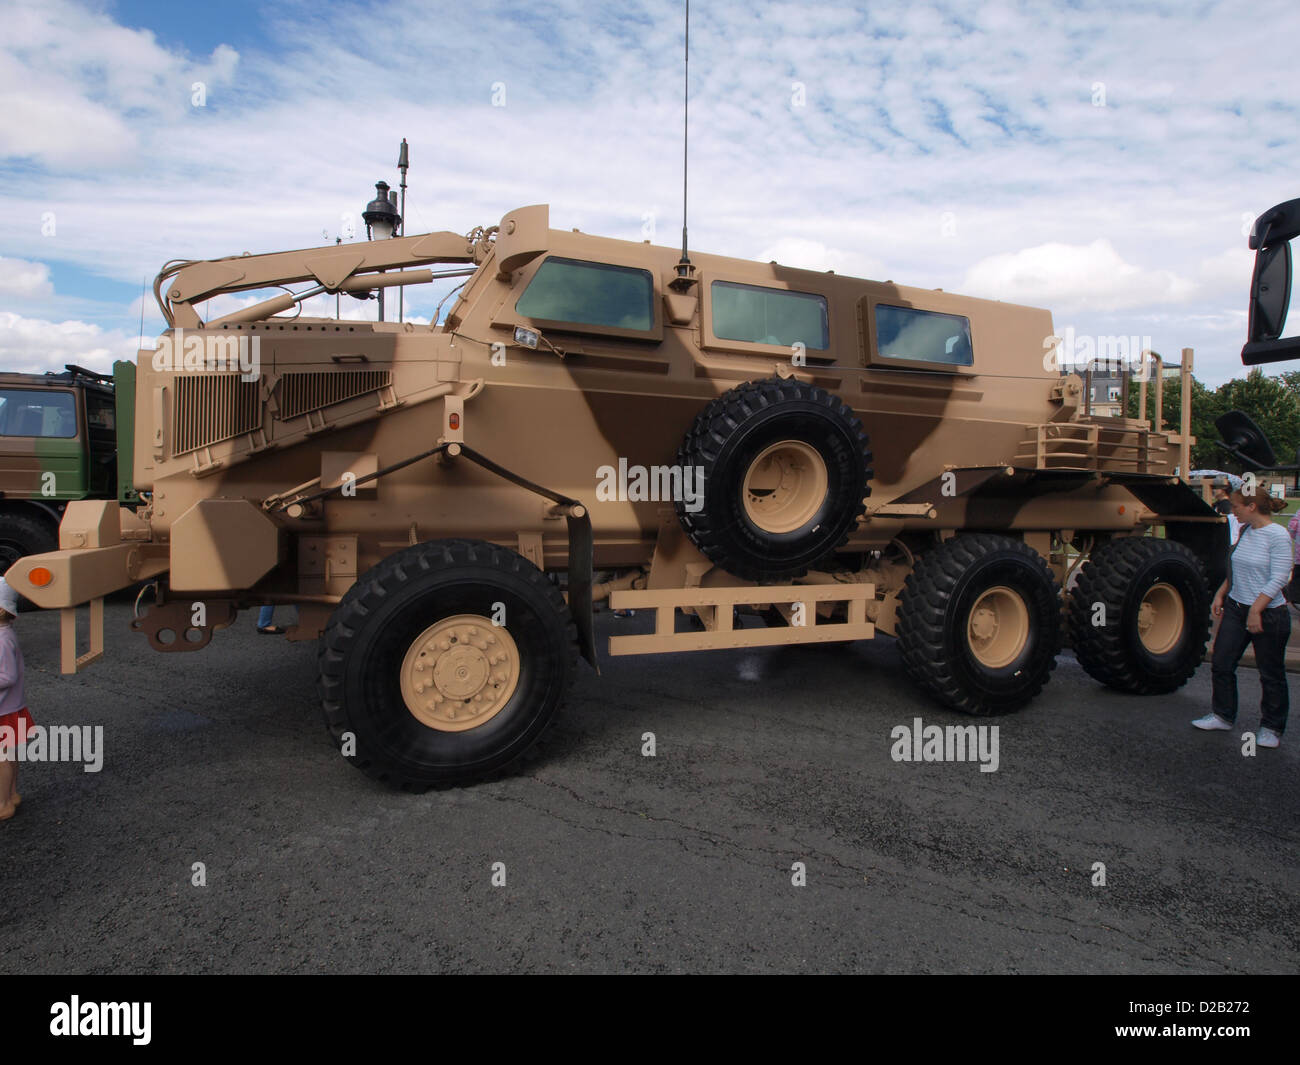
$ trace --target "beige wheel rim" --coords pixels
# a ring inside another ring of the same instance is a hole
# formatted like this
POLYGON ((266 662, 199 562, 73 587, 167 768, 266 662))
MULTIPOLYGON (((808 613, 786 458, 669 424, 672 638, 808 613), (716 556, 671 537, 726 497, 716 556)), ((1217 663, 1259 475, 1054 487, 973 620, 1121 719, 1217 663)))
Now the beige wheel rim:
POLYGON ((1029 615, 1027 607, 1020 594, 1006 586, 996 586, 985 591, 973 605, 968 619, 967 630, 968 645, 979 662, 989 669, 1002 668, 1014 661, 1022 652, 1029 637, 1029 615))
POLYGON ((800 441, 787 440, 774 443, 765 449, 754 459, 745 475, 742 492, 745 513, 751 522, 763 531, 776 534, 790 532, 804 526, 821 508, 828 490, 829 478, 824 460, 814 448, 800 441))
POLYGON ((1185 608, 1181 597, 1175 588, 1163 581, 1155 584, 1148 590, 1139 607, 1138 618, 1139 637, 1147 651, 1157 655, 1167 653, 1175 647, 1181 638, 1185 623, 1185 608))
POLYGON ((442 731, 460 732, 482 725, 502 710, 514 693, 520 676, 520 657, 516 643, 504 627, 495 626, 484 616, 463 614, 442 619, 422 632, 412 643, 405 656, 400 669, 401 691, 408 711, 425 726, 442 731))

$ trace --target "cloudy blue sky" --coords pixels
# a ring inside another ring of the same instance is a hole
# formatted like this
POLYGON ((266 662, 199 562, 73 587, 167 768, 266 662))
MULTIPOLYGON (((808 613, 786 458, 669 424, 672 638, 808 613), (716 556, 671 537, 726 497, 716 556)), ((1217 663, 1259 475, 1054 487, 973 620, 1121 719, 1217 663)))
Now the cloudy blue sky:
MULTIPOLYGON (((1300 194, 1300 81, 1288 49, 1300 36, 1300 7, 1292 0, 1122 3, 695 2, 691 30, 691 245, 697 249, 1046 306, 1061 333, 1149 336, 1162 353, 1195 347, 1198 376, 1215 384, 1239 374, 1251 261, 1243 228, 1260 210, 1300 194)), ((396 184, 396 146, 404 135, 412 147, 407 233, 491 224, 516 205, 549 201, 553 225, 637 240, 651 224, 657 243, 675 244, 680 231, 682 2, 304 2, 200 4, 0 0, 0 369, 49 369, 71 360, 103 368, 137 349, 141 282, 169 260, 330 244, 360 212, 380 177, 396 184), (204 83, 204 106, 194 106, 194 82, 204 83)), ((428 319, 441 291, 430 285, 408 298, 408 314, 428 319)), ((144 305, 146 339, 163 327, 150 293, 144 305)), ((373 317, 375 307, 354 302, 349 314, 373 317)))

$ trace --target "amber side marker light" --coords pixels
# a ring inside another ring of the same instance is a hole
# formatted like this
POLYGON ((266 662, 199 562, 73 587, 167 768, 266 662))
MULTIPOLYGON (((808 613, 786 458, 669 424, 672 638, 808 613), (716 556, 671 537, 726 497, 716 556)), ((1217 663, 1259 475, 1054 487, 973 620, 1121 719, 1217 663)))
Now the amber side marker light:
POLYGON ((458 430, 460 425, 460 417, 458 413, 451 413, 449 416, 449 428, 453 430, 458 430))
POLYGON ((50 570, 44 567, 35 567, 30 572, 28 576, 29 583, 37 587, 43 587, 51 583, 53 576, 50 570))

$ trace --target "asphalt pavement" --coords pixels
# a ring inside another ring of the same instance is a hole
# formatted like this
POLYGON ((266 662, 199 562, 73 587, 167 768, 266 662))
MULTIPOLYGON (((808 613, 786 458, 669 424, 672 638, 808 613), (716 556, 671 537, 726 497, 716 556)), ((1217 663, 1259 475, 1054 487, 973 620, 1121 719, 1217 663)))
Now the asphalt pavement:
MULTIPOLYGON (((197 654, 156 654, 128 628, 129 602, 108 604, 107 658, 73 678, 58 675, 56 614, 24 614, 19 621, 30 707, 39 724, 103 725, 102 770, 64 763, 21 766, 22 809, 0 832, 0 973, 461 972, 745 972, 1294 973, 1300 965, 1298 734, 1277 749, 1245 757, 1240 733, 1257 727, 1258 676, 1241 670, 1243 717, 1234 733, 1198 733, 1188 722, 1208 709, 1208 665, 1178 694, 1144 700, 1100 688, 1066 652, 1043 696, 1021 713, 978 722, 932 705, 909 685, 892 641, 607 659, 599 678, 585 664, 548 743, 519 774, 496 783, 417 796, 391 791, 350 767, 329 742, 315 698, 315 645, 256 634, 250 613, 197 654), (998 769, 983 773, 976 762, 896 762, 895 728, 922 724, 998 726, 998 769)), ((635 631, 649 621, 600 615, 597 635, 635 631)))

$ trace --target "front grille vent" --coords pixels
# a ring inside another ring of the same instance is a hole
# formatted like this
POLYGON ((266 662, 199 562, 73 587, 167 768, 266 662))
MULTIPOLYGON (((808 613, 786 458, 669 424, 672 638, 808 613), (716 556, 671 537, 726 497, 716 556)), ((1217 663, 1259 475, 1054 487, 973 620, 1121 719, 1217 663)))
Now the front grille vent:
POLYGON ((180 374, 176 379, 176 397, 173 439, 175 443, 174 454, 179 455, 253 431, 261 426, 262 415, 258 381, 243 382, 238 373, 180 374))
POLYGON ((389 371, 368 370, 364 371, 339 371, 291 372, 282 374, 279 384, 279 418, 283 420, 300 416, 355 397, 378 391, 391 385, 391 375, 389 371))

